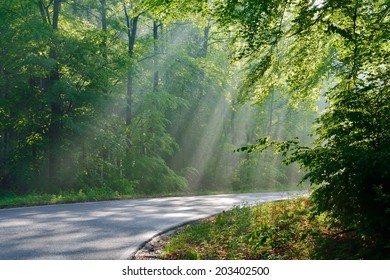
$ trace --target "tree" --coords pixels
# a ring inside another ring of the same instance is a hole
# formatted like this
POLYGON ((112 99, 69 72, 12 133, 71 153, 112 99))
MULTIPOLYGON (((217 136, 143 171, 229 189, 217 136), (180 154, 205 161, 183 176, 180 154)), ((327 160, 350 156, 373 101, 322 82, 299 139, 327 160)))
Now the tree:
POLYGON ((298 162, 308 173, 303 177, 315 185, 313 196, 318 212, 326 211, 338 219, 347 227, 372 236, 379 235, 385 242, 389 240, 390 200, 389 154, 390 150, 389 117, 389 49, 386 45, 388 40, 388 17, 389 7, 386 1, 369 1, 355 0, 333 1, 227 1, 215 1, 214 9, 222 25, 235 27, 236 55, 237 59, 248 59, 251 64, 243 89, 244 94, 254 92, 254 99, 258 100, 267 89, 282 81, 287 84, 293 100, 300 102, 299 98, 312 98, 312 91, 317 92, 317 97, 322 87, 327 84, 325 96, 329 104, 324 114, 317 119, 316 138, 312 147, 301 146, 296 140, 281 143, 262 139, 248 150, 259 149, 274 145, 288 156, 286 162, 298 162), (283 56, 277 55, 281 42, 288 46, 283 56), (276 69, 281 75, 276 81, 269 78, 276 69))
MULTIPOLYGON (((131 61, 134 59, 134 49, 136 41, 137 31, 138 22, 141 11, 140 12, 136 2, 136 7, 132 1, 130 3, 130 12, 127 6, 128 4, 123 0, 123 8, 125 16, 127 30, 128 46, 128 55, 131 61)), ((128 71, 127 80, 127 96, 126 119, 126 124, 130 126, 132 118, 133 96, 133 85, 134 67, 130 67, 128 71)))
POLYGON ((1 108, 9 119, 2 129, 7 138, 4 142, 4 154, 2 184, 12 189, 55 191, 72 185, 68 177, 79 165, 80 148, 76 140, 81 138, 94 117, 101 113, 98 105, 107 94, 104 85, 107 77, 113 77, 110 68, 100 55, 95 55, 102 53, 101 34, 92 23, 78 16, 83 15, 76 3, 63 3, 59 1, 1 1, 1 14, 8 14, 1 23, 4 36, 11 36, 15 39, 1 44, 2 71, 7 74, 11 84, 18 84, 18 87, 2 87, 6 101, 1 108))
MULTIPOLYGON (((242 174, 237 165, 240 160, 250 158, 232 152, 238 145, 250 143, 266 126, 270 135, 283 125, 285 112, 279 106, 287 108, 281 85, 275 86, 275 99, 265 103, 268 109, 236 109, 235 104, 238 75, 229 65, 228 40, 235 32, 227 30, 218 30, 209 1, 160 0, 134 1, 125 0, 41 1, 0 1, 0 30, 2 38, 0 45, 0 144, 1 189, 13 190, 18 193, 71 191, 89 188, 99 188, 115 190, 122 184, 135 191, 144 194, 184 191, 189 187, 226 189, 231 187, 231 178, 242 174), (256 116, 250 123, 243 119, 248 112, 256 116)), ((273 59, 278 54, 281 69, 289 64, 280 45, 273 47, 273 59)), ((277 75, 276 71, 267 76, 269 82, 277 75)), ((261 158, 253 160, 262 167, 261 158)), ((284 168, 278 178, 285 178, 284 168)), ((280 24, 274 28, 281 30, 280 24)), ((248 187, 254 182, 249 180, 248 187)))

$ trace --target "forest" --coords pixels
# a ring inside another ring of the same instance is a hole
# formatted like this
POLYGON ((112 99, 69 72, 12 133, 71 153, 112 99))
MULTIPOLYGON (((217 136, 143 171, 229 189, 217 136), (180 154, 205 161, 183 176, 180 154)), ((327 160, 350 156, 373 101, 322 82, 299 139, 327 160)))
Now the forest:
POLYGON ((229 31, 220 28, 201 3, 171 4, 165 9, 163 4, 141 1, 2 1, 1 14, 1 189, 22 194, 30 192, 56 192, 86 188, 105 188, 124 194, 138 193, 147 195, 180 191, 268 189, 277 187, 284 188, 298 184, 297 168, 282 167, 280 158, 274 158, 272 153, 251 156, 234 153, 235 149, 254 142, 263 135, 270 135, 281 140, 307 133, 316 113, 314 109, 298 109, 289 104, 288 97, 279 90, 272 91, 272 97, 260 106, 243 105, 238 99, 239 76, 241 65, 230 65, 229 45, 231 41, 229 31))
POLYGON ((158 195, 174 193, 195 193, 199 191, 253 191, 282 190, 296 187, 299 182, 311 185, 317 212, 330 212, 349 228, 358 228, 367 233, 374 231, 388 238, 390 223, 390 174, 389 29, 389 2, 385 0, 296 0, 270 1, 252 0, 81 0, 0 0, 0 195, 39 193, 56 194, 90 189, 122 195, 158 195))

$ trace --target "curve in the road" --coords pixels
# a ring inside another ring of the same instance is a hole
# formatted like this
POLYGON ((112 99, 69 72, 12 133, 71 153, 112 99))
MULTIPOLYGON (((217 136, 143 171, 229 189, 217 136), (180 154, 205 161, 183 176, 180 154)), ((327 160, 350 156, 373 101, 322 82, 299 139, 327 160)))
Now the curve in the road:
POLYGON ((284 199, 301 194, 297 192, 275 192, 271 193, 257 193, 233 195, 220 195, 139 199, 86 203, 7 209, 0 209, 0 259, 42 259, 46 260, 61 259, 71 260, 122 259, 127 259, 146 241, 158 234, 181 224, 210 216, 231 208, 235 205, 284 199))

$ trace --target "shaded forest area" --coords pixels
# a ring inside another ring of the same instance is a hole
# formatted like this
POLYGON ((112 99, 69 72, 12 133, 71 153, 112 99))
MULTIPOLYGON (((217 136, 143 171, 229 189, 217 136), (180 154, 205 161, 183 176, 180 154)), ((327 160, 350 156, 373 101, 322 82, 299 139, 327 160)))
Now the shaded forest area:
POLYGON ((0 190, 1 194, 56 193, 91 188, 111 190, 120 194, 157 194, 205 190, 224 190, 228 191, 263 190, 295 186, 299 180, 298 168, 281 165, 282 157, 274 156, 272 151, 259 155, 246 155, 234 152, 236 148, 256 142, 257 138, 267 135, 283 140, 310 132, 316 110, 293 107, 282 90, 275 90, 262 106, 245 105, 237 96, 245 63, 231 64, 230 45, 232 41, 230 30, 220 28, 203 1, 177 3, 166 1, 59 1, 24 1, 2 1, 0 3, 0 152, 0 190))
POLYGON ((390 6, 388 0, 296 0, 215 0, 211 1, 161 0, 64 1, 60 0, 1 0, 0 5, 0 169, 0 187, 2 194, 10 191, 20 194, 31 192, 50 193, 89 188, 115 191, 119 194, 156 194, 200 190, 264 190, 293 185, 302 178, 312 185, 313 214, 325 213, 346 230, 372 237, 386 248, 390 248, 390 173, 389 14, 390 6))

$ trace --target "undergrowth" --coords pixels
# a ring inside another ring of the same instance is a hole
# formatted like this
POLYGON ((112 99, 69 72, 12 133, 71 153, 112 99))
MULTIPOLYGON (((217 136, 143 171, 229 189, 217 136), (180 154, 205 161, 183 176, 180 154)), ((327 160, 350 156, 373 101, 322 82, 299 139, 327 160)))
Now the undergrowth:
MULTIPOLYGON (((226 190, 222 191, 218 191, 202 190, 191 192, 186 191, 182 192, 164 192, 166 193, 156 192, 155 194, 145 195, 136 193, 132 185, 126 182, 121 182, 121 180, 117 180, 114 184, 109 185, 111 186, 89 187, 85 186, 78 190, 72 190, 60 191, 56 193, 31 193, 19 195, 14 192, 0 190, 0 208, 41 205, 68 203, 111 200, 135 198, 156 197, 180 196, 197 195, 211 195, 231 193, 241 193, 226 190)), ((254 192, 264 192, 297 190, 287 186, 282 189, 268 189, 266 190, 256 189, 251 190, 254 192)))
POLYGON ((3 193, 3 195, 0 199, 0 208, 22 206, 44 205, 53 204, 84 202, 129 198, 133 197, 133 194, 124 194, 112 189, 108 187, 103 187, 99 188, 87 188, 81 189, 77 191, 68 191, 62 192, 55 194, 45 194, 33 193, 19 196, 11 192, 9 193, 3 193))
POLYGON ((275 260, 280 259, 284 260, 301 259, 372 259, 389 258, 385 251, 375 239, 360 235, 356 232, 343 229, 336 221, 331 219, 324 214, 313 216, 311 212, 312 204, 309 198, 298 198, 285 201, 268 203, 254 206, 241 206, 220 214, 205 221, 192 225, 170 237, 165 246, 161 258, 166 259, 265 259, 275 260))

